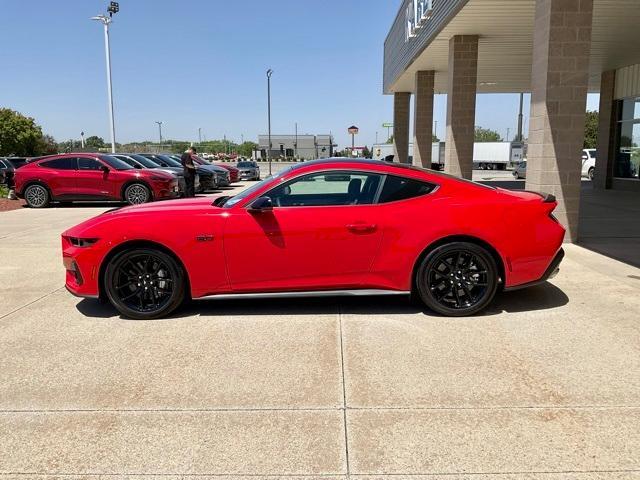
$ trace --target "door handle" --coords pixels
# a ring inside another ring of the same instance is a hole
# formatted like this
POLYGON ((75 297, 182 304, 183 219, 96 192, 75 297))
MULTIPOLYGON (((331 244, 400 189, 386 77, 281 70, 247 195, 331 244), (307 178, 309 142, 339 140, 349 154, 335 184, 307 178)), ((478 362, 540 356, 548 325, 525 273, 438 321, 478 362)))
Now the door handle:
POLYGON ((348 230, 354 233, 361 233, 359 234, 368 233, 373 233, 376 229, 378 227, 374 224, 355 223, 357 224, 350 224, 346 226, 348 230))

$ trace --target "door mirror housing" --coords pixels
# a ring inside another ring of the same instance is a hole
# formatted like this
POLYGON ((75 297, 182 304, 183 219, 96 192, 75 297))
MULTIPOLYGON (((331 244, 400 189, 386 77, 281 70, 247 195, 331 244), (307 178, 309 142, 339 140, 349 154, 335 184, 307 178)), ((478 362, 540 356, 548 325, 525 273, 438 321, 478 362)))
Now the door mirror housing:
POLYGON ((273 205, 272 201, 270 197, 260 197, 253 202, 250 206, 249 209, 250 212, 268 212, 273 210, 273 205))
POLYGON ((101 168, 102 171, 106 174, 108 174, 110 170, 107 166, 103 165, 101 168))

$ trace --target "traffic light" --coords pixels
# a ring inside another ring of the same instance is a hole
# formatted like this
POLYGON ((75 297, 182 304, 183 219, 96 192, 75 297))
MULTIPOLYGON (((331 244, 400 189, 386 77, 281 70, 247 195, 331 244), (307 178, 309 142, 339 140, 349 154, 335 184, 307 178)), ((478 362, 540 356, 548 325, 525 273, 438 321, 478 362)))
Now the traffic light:
POLYGON ((112 17, 114 13, 115 14, 119 12, 119 3, 117 2, 112 1, 111 3, 110 1, 110 5, 107 10, 111 18, 112 17))

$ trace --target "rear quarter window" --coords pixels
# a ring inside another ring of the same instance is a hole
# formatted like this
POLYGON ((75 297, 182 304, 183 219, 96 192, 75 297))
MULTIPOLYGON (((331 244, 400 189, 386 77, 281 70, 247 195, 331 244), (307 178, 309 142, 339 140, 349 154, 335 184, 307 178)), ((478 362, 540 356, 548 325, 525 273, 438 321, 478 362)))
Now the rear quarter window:
POLYGON ((378 202, 379 203, 387 203, 415 198, 429 194, 435 190, 436 185, 423 181, 402 177, 392 175, 388 175, 385 180, 378 202))

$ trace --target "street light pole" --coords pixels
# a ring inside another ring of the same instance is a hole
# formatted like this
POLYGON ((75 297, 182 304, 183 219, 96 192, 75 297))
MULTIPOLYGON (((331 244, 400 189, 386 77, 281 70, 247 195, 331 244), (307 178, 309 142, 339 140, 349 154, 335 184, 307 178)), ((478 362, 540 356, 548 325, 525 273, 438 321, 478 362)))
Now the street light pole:
POLYGON ((200 145, 202 142, 201 128, 198 128, 199 142, 200 145))
POLYGON ((271 93, 270 82, 273 71, 272 69, 268 69, 266 73, 267 77, 268 95, 268 144, 267 155, 269 167, 269 175, 273 174, 272 173, 271 148, 272 150, 271 131, 271 93))
POLYGON ((104 27, 105 49, 107 76, 108 94, 108 103, 110 122, 111 141, 112 153, 116 153, 115 129, 114 112, 112 86, 111 61, 109 27, 112 21, 113 14, 119 12, 119 6, 117 2, 111 2, 111 3, 108 9, 109 17, 105 15, 101 15, 91 18, 94 20, 101 22, 104 27))
POLYGON ((162 140, 163 142, 162 135, 162 128, 163 122, 161 121, 157 121, 154 123, 158 124, 159 130, 159 141, 160 149, 162 149, 162 140))

